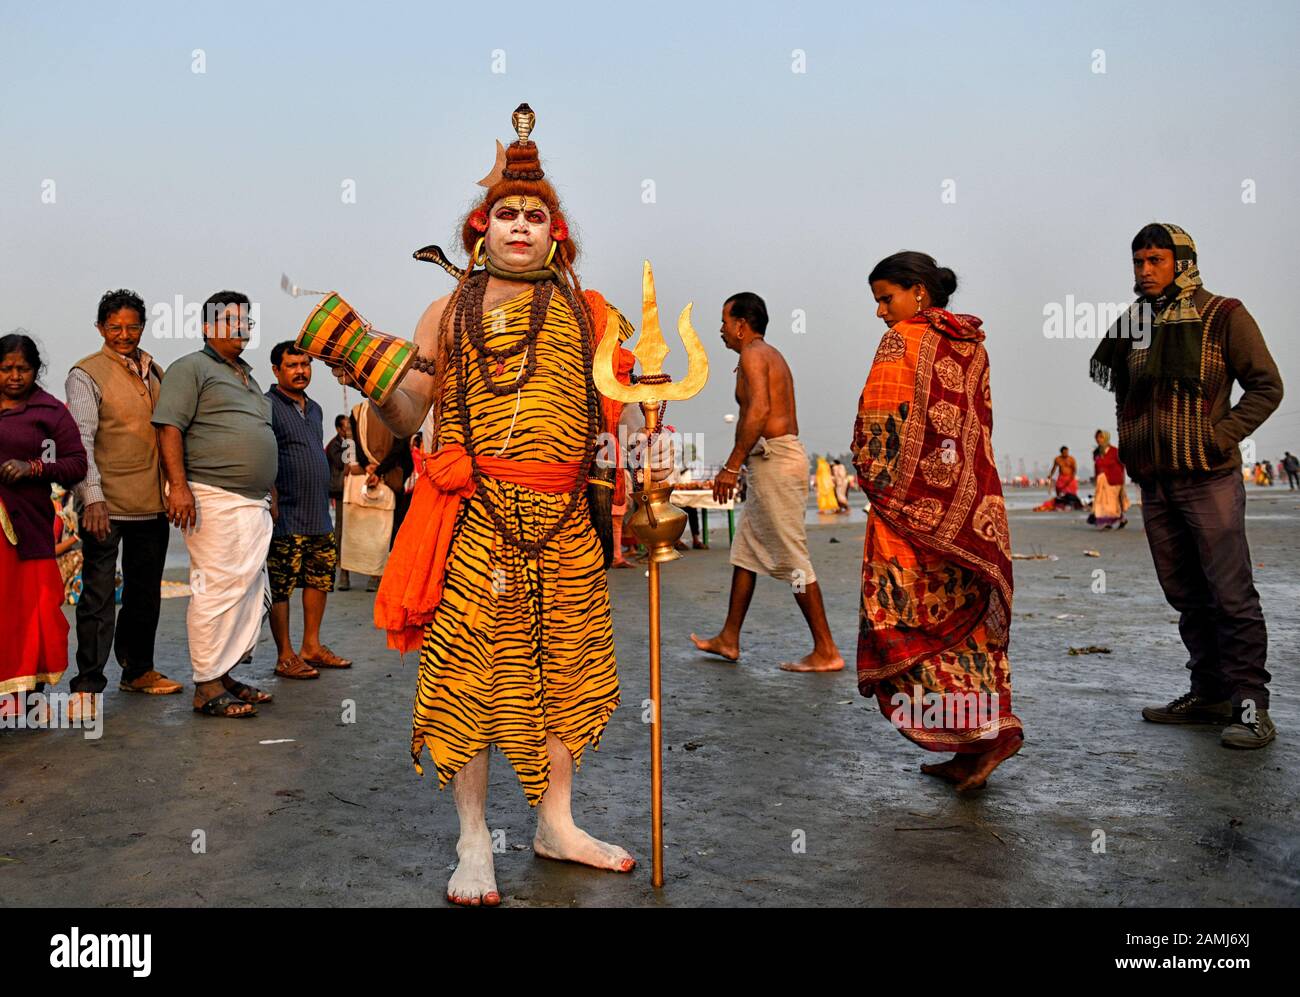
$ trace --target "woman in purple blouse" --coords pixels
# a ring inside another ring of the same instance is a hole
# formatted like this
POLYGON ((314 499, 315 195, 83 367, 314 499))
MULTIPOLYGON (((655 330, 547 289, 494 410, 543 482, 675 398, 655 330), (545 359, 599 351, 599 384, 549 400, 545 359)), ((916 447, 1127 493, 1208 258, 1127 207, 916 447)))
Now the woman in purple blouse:
POLYGON ((0 336, 0 606, 4 607, 6 637, 0 659, 0 708, 16 706, 10 695, 42 690, 45 683, 56 684, 67 666, 69 624, 62 613, 63 584, 54 553, 54 510, 51 500, 51 482, 70 488, 86 475, 87 459, 75 421, 63 403, 36 384, 42 365, 36 343, 23 333, 0 336))

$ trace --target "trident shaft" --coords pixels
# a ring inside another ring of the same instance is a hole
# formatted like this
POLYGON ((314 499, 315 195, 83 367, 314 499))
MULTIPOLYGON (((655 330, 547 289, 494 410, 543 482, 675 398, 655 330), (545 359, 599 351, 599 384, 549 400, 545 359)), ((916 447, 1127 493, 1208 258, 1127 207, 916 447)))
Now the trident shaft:
MULTIPOLYGON (((638 506, 626 523, 649 552, 649 661, 652 710, 651 731, 651 805, 654 887, 663 887, 662 738, 660 619, 661 610, 659 564, 679 558, 674 546, 684 530, 686 515, 670 502, 672 482, 654 483, 648 461, 643 460, 641 485, 632 495, 638 506)), ((659 405, 665 401, 689 399, 699 392, 708 378, 708 357, 690 322, 691 304, 687 304, 678 318, 678 330, 688 357, 687 376, 676 384, 662 372, 662 363, 669 350, 660 327, 652 270, 649 261, 644 262, 641 332, 634 354, 641 364, 641 384, 623 386, 613 374, 613 359, 617 336, 603 336, 594 357, 594 383, 604 396, 626 403, 639 403, 644 413, 648 443, 659 427, 659 405)))

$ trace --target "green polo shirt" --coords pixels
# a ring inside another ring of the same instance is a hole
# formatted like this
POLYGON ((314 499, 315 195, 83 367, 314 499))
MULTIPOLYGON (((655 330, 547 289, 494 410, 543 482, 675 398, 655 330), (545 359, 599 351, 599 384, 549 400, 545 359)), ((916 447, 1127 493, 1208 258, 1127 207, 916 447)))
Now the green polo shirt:
POLYGON ((253 376, 251 367, 239 357, 231 365, 206 344, 202 350, 179 358, 168 368, 152 418, 154 426, 175 426, 183 435, 186 476, 189 480, 231 491, 249 498, 264 498, 269 494, 277 475, 277 442, 272 428, 270 403, 253 376))

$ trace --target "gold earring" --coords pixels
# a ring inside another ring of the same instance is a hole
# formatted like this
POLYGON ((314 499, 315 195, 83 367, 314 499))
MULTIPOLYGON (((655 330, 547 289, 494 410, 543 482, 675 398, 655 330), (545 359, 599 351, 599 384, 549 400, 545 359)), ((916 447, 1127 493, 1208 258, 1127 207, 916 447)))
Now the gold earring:
POLYGON ((918 295, 915 300, 916 300, 917 310, 916 314, 919 314, 923 309, 922 298, 918 295))
POLYGON ((474 247, 471 258, 472 265, 477 266, 482 266, 486 260, 486 253, 484 249, 485 238, 481 236, 477 241, 474 247))
POLYGON ((544 264, 544 267, 550 267, 555 257, 558 244, 559 244, 557 240, 553 239, 548 255, 544 264))

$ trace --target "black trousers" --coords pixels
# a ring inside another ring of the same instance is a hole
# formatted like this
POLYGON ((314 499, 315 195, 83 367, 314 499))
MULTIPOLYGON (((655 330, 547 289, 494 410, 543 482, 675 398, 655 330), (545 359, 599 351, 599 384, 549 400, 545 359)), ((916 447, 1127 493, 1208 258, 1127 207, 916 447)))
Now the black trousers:
POLYGON ((1252 700, 1258 709, 1268 709, 1267 632, 1258 594, 1255 588, 1244 522, 1245 492, 1240 472, 1235 469, 1212 477, 1165 479, 1142 485, 1143 518, 1159 581, 1170 605, 1180 613, 1179 631, 1189 654, 1192 692, 1217 700, 1231 700, 1235 707, 1252 700))
POLYGON ((71 691, 99 693, 106 688, 105 666, 112 649, 123 671, 123 682, 132 681, 155 667, 154 650, 161 603, 160 589, 169 537, 167 518, 161 514, 153 520, 132 521, 110 520, 109 536, 102 542, 86 532, 82 537, 84 563, 82 568, 83 590, 76 609, 78 675, 70 681, 71 691), (116 613, 114 591, 119 545, 122 553, 123 597, 120 615, 116 613))
POLYGON ((412 495, 402 490, 397 490, 395 497, 395 506, 392 529, 390 537, 390 551, 411 504, 412 495))

